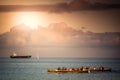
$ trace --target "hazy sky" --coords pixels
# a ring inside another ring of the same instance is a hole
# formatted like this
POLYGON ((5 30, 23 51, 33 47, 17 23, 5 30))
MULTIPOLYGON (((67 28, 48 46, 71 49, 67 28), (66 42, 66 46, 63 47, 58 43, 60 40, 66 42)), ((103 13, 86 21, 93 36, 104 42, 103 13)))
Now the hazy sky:
MULTIPOLYGON (((74 10, 70 12, 58 12, 59 11, 60 11, 59 9, 63 9, 64 11, 64 7, 62 8, 58 8, 58 9, 57 13, 53 11, 53 12, 46 11, 46 8, 44 12, 44 10, 43 11, 41 10, 37 12, 33 11, 32 13, 26 11, 24 15, 24 12, 18 12, 20 11, 14 12, 14 10, 9 12, 8 10, 7 12, 3 10, 4 11, 0 12, 0 34, 10 30, 10 28, 18 24, 24 23, 26 23, 18 18, 21 16, 29 15, 32 16, 36 16, 37 13, 37 17, 39 17, 38 21, 40 22, 35 25, 47 26, 51 23, 60 22, 65 22, 72 27, 77 28, 75 29, 80 29, 81 27, 85 27, 89 30, 95 32, 120 32, 120 23, 119 25, 120 17, 120 8, 106 9, 105 11, 104 9, 98 10, 91 10, 94 8, 91 8, 87 10, 81 10, 73 11, 76 10, 78 6, 84 8, 83 7, 92 3, 84 2, 84 0, 76 0, 73 2, 72 2, 73 0, 0 0, 0 5, 13 5, 22 4, 27 5, 38 4, 46 6, 46 4, 52 5, 60 3, 67 3, 67 4, 71 3, 72 4, 71 8, 72 6, 71 10, 74 10), (76 7, 75 4, 78 4, 76 7), (82 6, 79 6, 79 4, 80 4, 82 6)), ((119 3, 119 1, 117 0, 89 0, 87 1, 96 2, 94 1, 109 3, 113 4, 114 3, 119 3)), ((3 9, 5 9, 4 7, 3 9)), ((54 9, 53 7, 52 9, 54 9)), ((44 9, 44 6, 43 8, 44 9)))
POLYGON ((48 3, 49 4, 54 3, 58 2, 56 3, 61 2, 65 2, 69 0, 1 0, 1 2, 0 4, 4 5, 3 4, 7 5, 12 4, 12 5, 15 4, 31 4, 29 5, 34 4, 41 4, 46 3, 44 4, 48 3))
MULTIPOLYGON (((62 2, 68 2, 73 0, 0 0, 0 5, 9 5, 22 4, 28 4, 26 5, 31 4, 29 5, 34 4, 44 4, 42 3, 46 4, 50 4, 62 2)), ((88 1, 95 2, 93 1, 101 2, 104 3, 102 2, 107 3, 120 3, 120 1, 118 0, 86 0, 88 1)))
MULTIPOLYGON (((10 30, 14 27, 23 23, 29 26, 33 29, 37 29, 37 27, 35 26, 47 27, 52 23, 59 23, 63 22, 68 25, 67 26, 71 27, 76 30, 79 30, 84 27, 87 30, 98 33, 109 32, 120 32, 120 22, 119 24, 120 18, 120 1, 118 0, 71 0, 0 0, 0 34, 2 34, 8 32, 10 32, 10 34, 8 33, 8 38, 5 35, 5 39, 9 39, 7 41, 7 42, 11 41, 11 45, 12 44, 14 39, 15 38, 18 45, 19 43, 19 41, 23 43, 25 38, 24 39, 22 34, 21 36, 17 38, 14 37, 16 35, 15 34, 11 37, 13 37, 13 39, 9 40, 10 39, 10 35, 13 33, 10 30), (17 5, 21 5, 23 6, 18 6, 17 5), (99 2, 99 4, 97 3, 95 2, 99 2), (24 6, 22 5, 24 5, 28 5, 26 6, 24 6)), ((22 53, 23 50, 26 51, 28 50, 29 52, 30 53, 35 56, 38 55, 45 57, 47 54, 47 57, 58 56, 63 57, 63 56, 67 57, 68 54, 71 58, 72 56, 77 57, 113 57, 117 57, 119 52, 119 49, 114 47, 114 48, 109 47, 109 48, 103 47, 105 48, 101 48, 95 47, 97 48, 85 47, 79 47, 75 48, 67 47, 50 47, 46 46, 48 47, 38 47, 40 48, 30 47, 29 49, 28 48, 23 48, 17 49, 14 47, 15 48, 14 50, 15 50, 22 53), (38 53, 44 53, 42 54, 37 54, 38 53), (35 50, 36 52, 36 54, 34 54, 35 50), (70 52, 71 54, 70 56, 69 54, 70 52), (30 52, 29 50, 33 50, 31 51, 30 52), (92 52, 89 54, 87 53, 92 52), (59 54, 56 53, 59 52, 59 54), (116 53, 115 55, 113 54, 116 53)), ((7 53, 7 54, 0 54, 0 56, 8 56, 9 51, 10 52, 12 52, 13 50, 9 48, 2 48, 4 47, 0 48, 1 52, 0 53, 7 53)), ((119 43, 119 37, 115 37, 115 40, 112 40, 119 43)), ((54 40, 53 34, 49 36, 51 37, 47 36, 48 41, 49 41, 49 38, 53 37, 54 40)), ((3 40, 4 42, 4 37, 0 37, 1 44, 3 40)), ((38 36, 35 36, 35 40, 37 40, 39 41, 38 36)), ((34 36, 35 34, 32 35, 32 36, 34 40, 34 36)), ((110 38, 111 37, 107 38, 110 39, 110 38)), ((91 40, 90 44, 92 42, 91 40)), ((44 35, 45 36, 46 38, 46 35, 44 35)), ((93 42, 94 44, 94 39, 93 42)))

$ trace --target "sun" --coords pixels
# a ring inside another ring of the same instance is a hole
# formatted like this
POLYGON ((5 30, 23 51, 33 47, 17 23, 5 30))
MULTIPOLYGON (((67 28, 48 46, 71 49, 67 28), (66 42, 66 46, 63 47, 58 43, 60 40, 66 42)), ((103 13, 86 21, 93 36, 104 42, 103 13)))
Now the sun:
POLYGON ((23 13, 17 16, 17 17, 20 23, 23 23, 28 26, 32 29, 36 29, 38 26, 39 24, 40 26, 40 20, 37 14, 33 13, 23 13))
POLYGON ((39 20, 37 20, 37 17, 33 16, 26 15, 25 17, 24 15, 23 22, 23 23, 30 27, 31 28, 33 29, 38 27, 37 26, 39 25, 39 20))

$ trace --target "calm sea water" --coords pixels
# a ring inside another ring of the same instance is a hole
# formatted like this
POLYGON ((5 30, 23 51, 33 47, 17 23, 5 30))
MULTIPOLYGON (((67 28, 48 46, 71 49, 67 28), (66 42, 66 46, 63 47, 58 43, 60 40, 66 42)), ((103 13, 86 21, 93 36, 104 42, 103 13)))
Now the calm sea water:
POLYGON ((72 58, 48 58, 32 59, 15 59, 5 58, 1 58, 0 61, 0 80, 120 80, 120 59, 104 59, 86 58, 81 58, 83 59, 76 58, 78 59, 72 58), (101 66, 101 65, 105 67, 109 67, 113 69, 112 72, 101 72, 83 73, 75 73, 57 74, 49 73, 47 72, 47 68, 51 68, 64 67, 74 67, 89 66, 93 67, 94 66, 101 66))

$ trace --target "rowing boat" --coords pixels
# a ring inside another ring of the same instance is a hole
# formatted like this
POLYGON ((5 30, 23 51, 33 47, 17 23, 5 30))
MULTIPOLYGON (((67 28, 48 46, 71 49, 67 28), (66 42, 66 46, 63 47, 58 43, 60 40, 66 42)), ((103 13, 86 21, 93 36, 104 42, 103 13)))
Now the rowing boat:
POLYGON ((48 69, 48 72, 53 73, 89 73, 91 71, 87 70, 70 70, 72 69, 68 70, 64 70, 52 69, 48 69))

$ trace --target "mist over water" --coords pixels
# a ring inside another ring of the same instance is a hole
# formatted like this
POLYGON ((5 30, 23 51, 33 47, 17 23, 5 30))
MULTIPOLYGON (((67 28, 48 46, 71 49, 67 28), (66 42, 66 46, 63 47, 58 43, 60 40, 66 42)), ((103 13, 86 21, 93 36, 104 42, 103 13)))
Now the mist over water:
POLYGON ((65 58, 64 57, 68 58, 72 57, 73 58, 85 58, 90 57, 94 58, 92 57, 99 58, 118 58, 120 57, 119 52, 120 54, 119 47, 64 47, 66 46, 62 47, 64 46, 60 47, 60 46, 58 47, 54 46, 56 47, 50 46, 52 47, 48 46, 50 47, 19 47, 13 48, 15 47, 11 48, 13 47, 9 48, 0 48, 0 55, 1 57, 5 57, 9 58, 9 56, 13 54, 14 51, 17 55, 31 55, 33 59, 34 58, 42 58, 49 57, 47 58, 55 57, 59 57, 63 58, 61 57, 65 58))

